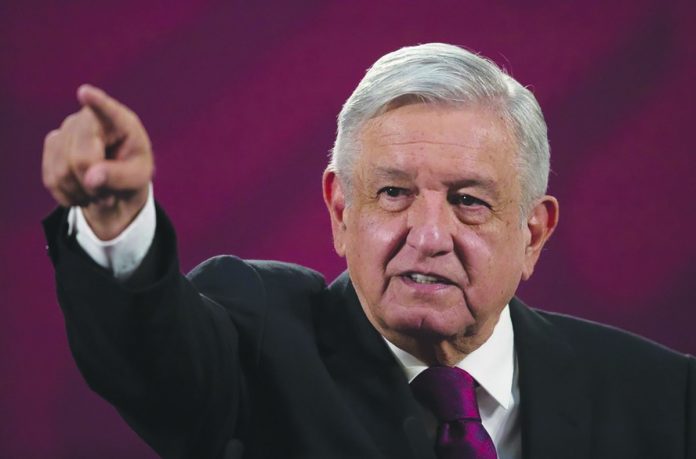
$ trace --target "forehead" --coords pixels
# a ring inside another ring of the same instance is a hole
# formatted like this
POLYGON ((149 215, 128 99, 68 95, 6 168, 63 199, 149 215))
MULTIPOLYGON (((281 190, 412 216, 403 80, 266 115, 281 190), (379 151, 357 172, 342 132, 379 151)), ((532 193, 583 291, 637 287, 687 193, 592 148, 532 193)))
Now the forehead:
POLYGON ((357 167, 369 175, 400 174, 417 175, 419 171, 434 172, 446 178, 459 179, 463 176, 476 175, 492 180, 502 179, 511 174, 516 176, 516 144, 510 130, 502 117, 491 109, 484 107, 457 107, 426 104, 411 104, 394 109, 368 121, 360 133, 360 154, 357 167))

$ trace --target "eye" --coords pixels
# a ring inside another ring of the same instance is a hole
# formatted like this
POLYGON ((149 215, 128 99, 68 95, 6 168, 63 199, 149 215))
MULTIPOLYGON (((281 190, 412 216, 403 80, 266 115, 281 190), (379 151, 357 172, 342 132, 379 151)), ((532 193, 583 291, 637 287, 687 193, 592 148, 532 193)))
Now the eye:
POLYGON ((380 207, 385 210, 391 212, 398 212, 407 208, 410 204, 413 193, 411 189, 393 186, 385 186, 378 190, 377 197, 380 207))
POLYGON ((453 194, 449 196, 448 201, 453 205, 461 206, 466 207, 483 206, 488 208, 492 207, 487 203, 480 199, 467 194, 453 194))
POLYGON ((378 192, 378 195, 385 195, 390 198, 397 198, 403 196, 407 196, 409 193, 407 189, 391 186, 381 188, 378 192))

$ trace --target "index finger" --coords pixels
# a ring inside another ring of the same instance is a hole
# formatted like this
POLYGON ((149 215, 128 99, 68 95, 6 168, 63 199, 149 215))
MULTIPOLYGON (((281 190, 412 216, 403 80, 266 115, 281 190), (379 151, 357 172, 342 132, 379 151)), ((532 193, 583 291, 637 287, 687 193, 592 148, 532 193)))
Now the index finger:
POLYGON ((110 130, 123 131, 128 124, 129 118, 132 113, 128 108, 110 96, 104 91, 91 85, 83 84, 77 89, 77 98, 82 105, 90 108, 95 114, 106 130, 110 130))

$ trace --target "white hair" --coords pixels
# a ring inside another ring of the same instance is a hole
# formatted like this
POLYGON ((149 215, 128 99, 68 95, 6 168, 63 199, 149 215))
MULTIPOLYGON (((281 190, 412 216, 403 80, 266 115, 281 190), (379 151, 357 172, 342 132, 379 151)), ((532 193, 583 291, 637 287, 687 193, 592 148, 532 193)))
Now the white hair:
POLYGON ((521 187, 521 211, 525 214, 532 201, 546 194, 550 164, 550 158, 546 124, 539 106, 533 94, 490 60, 453 45, 438 43, 431 43, 415 46, 405 47, 385 55, 375 62, 344 105, 338 117, 337 134, 328 168, 336 173, 350 200, 352 175, 356 158, 359 153, 359 134, 367 121, 401 105, 414 102, 463 106, 484 106, 492 109, 503 116, 518 144, 517 160, 521 187))

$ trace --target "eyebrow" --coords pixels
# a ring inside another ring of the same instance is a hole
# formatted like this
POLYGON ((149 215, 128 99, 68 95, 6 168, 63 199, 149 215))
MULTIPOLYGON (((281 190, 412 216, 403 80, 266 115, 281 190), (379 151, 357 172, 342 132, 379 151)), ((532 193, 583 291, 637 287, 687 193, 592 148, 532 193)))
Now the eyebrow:
POLYGON ((444 182, 450 189, 471 188, 480 188, 485 190, 497 199, 498 195, 498 188, 495 181, 489 178, 477 176, 470 178, 464 179, 444 182))
POLYGON ((375 177, 379 179, 404 180, 412 178, 412 174, 399 169, 386 167, 376 167, 374 170, 375 177))

